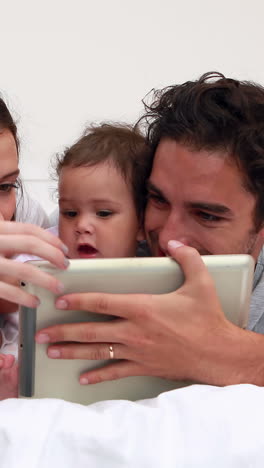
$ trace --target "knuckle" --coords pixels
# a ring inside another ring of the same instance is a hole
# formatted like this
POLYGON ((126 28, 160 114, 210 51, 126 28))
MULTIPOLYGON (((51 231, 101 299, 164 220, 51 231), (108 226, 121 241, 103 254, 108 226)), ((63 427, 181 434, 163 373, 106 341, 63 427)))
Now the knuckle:
POLYGON ((92 350, 90 354, 90 359, 93 360, 104 360, 110 357, 108 356, 110 355, 105 355, 107 354, 106 350, 105 350, 98 348, 93 350, 92 350))
POLYGON ((153 296, 151 295, 142 295, 141 299, 141 303, 140 305, 137 309, 135 313, 135 318, 141 320, 141 319, 146 320, 151 319, 153 312, 153 296))
POLYGON ((96 341, 97 337, 96 331, 93 329, 92 324, 86 323, 81 326, 79 330, 79 341, 82 342, 92 342, 96 341))
POLYGON ((206 274, 200 276, 199 281, 199 286, 202 292, 207 293, 211 292, 215 288, 215 284, 212 278, 209 274, 206 273, 206 274))
POLYGON ((35 249, 36 243, 36 238, 32 235, 31 234, 27 236, 27 246, 30 251, 35 249))
POLYGON ((106 313, 108 311, 109 307, 109 302, 106 295, 102 294, 97 298, 95 310, 101 313, 106 313))

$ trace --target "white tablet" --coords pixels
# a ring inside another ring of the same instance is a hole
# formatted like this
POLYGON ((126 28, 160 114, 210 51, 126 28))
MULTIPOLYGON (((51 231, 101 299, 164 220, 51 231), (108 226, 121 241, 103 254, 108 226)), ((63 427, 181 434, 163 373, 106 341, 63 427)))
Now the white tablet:
MULTIPOLYGON (((82 311, 57 310, 54 306, 55 295, 51 292, 30 284, 24 284, 26 290, 38 296, 42 304, 36 309, 21 307, 19 320, 20 328, 19 360, 20 364, 19 393, 21 397, 48 398, 60 398, 73 402, 87 404, 102 400, 117 399, 126 399, 135 400, 154 397, 163 392, 183 385, 183 383, 152 377, 131 377, 119 380, 84 386, 79 384, 78 379, 82 372, 100 366, 106 362, 85 360, 64 360, 48 359, 46 352, 47 345, 36 344, 34 338, 36 331, 53 324, 79 322, 111 320, 111 317, 82 311)), ((169 258, 125 258, 115 259, 71 260, 69 268, 63 271, 55 268, 46 262, 33 262, 40 268, 56 276, 65 286, 65 293, 82 292, 139 293, 164 294, 175 290, 181 286, 184 279, 181 269, 175 261, 169 258)), ((247 323, 253 276, 254 264, 252 257, 245 255, 220 255, 202 257, 214 280, 219 298, 227 318, 240 327, 245 327, 247 323)))

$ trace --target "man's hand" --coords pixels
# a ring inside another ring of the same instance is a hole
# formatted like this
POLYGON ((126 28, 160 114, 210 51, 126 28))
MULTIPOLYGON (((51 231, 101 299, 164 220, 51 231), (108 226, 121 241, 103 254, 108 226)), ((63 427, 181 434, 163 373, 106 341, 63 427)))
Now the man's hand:
POLYGON ((66 295, 58 299, 56 304, 58 308, 77 310, 87 310, 102 314, 113 315, 119 318, 111 321, 75 324, 66 324, 49 327, 38 332, 36 339, 42 343, 62 343, 49 346, 48 355, 53 358, 80 359, 109 359, 109 344, 113 347, 115 361, 102 368, 89 371, 80 377, 80 383, 95 383, 106 380, 111 380, 134 375, 147 375, 179 380, 190 380, 219 385, 246 382, 264 384, 263 367, 264 339, 254 333, 239 329, 226 319, 221 308, 213 282, 198 252, 192 248, 183 246, 176 248, 172 241, 168 248, 173 258, 181 265, 186 279, 184 285, 175 292, 162 295, 128 295, 88 293, 66 295), (258 347, 262 347, 257 360, 256 356, 258 347))

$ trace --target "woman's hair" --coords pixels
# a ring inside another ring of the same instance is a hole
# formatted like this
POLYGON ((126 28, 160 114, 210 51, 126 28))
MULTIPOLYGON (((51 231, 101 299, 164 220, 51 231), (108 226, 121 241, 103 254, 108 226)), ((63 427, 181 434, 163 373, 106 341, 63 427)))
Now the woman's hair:
POLYGON ((18 153, 19 151, 19 141, 17 131, 17 127, 3 99, 0 96, 0 130, 4 130, 5 129, 9 130, 12 134, 14 138, 16 145, 18 153))
POLYGON ((264 88, 259 84, 227 78, 221 74, 214 71, 203 75, 196 81, 189 81, 179 85, 170 86, 161 90, 153 91, 153 99, 151 104, 145 104, 145 115, 139 120, 147 125, 147 138, 153 157, 161 138, 170 138, 191 148, 197 150, 219 151, 234 160, 243 176, 245 188, 256 197, 255 224, 259 227, 263 224, 264 216, 264 88))
MULTIPOLYGON (((0 131, 3 130, 9 130, 12 134, 14 138, 17 150, 17 154, 19 157, 19 149, 20 147, 18 135, 16 123, 15 123, 13 118, 3 99, 0 96, 0 131)), ((22 183, 20 178, 18 178, 17 181, 18 186, 19 190, 19 199, 17 202, 17 206, 18 204, 19 203, 23 203, 23 188, 22 183)), ((11 220, 15 222, 16 213, 15 211, 11 220)))
POLYGON ((63 154, 57 156, 56 167, 56 173, 58 178, 63 167, 69 167, 92 166, 109 161, 122 175, 131 188, 138 214, 141 217, 144 210, 146 197, 146 180, 149 175, 151 167, 150 153, 145 139, 136 127, 125 124, 120 124, 104 123, 99 125, 92 125, 87 128, 81 138, 74 144, 65 150, 63 154))

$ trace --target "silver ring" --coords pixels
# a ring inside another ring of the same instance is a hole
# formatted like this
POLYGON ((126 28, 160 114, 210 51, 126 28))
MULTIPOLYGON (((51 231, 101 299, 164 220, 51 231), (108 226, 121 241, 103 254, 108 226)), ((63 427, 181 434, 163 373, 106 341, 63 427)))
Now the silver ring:
POLYGON ((109 345, 109 351, 110 359, 114 359, 114 352, 113 345, 109 345))

